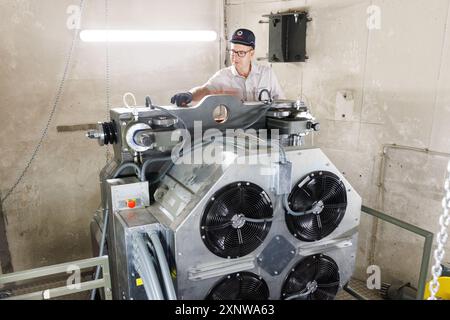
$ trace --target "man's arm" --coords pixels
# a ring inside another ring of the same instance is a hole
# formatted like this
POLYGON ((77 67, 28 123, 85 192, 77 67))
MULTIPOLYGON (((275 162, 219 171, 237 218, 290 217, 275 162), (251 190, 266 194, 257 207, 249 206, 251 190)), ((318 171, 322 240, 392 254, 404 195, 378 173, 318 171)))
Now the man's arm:
POLYGON ((215 93, 209 89, 207 89, 209 88, 205 85, 197 87, 191 89, 190 91, 192 94, 192 101, 197 102, 201 100, 202 98, 206 96, 215 93))
POLYGON ((229 79, 223 76, 224 69, 217 71, 204 85, 192 88, 189 92, 176 94, 171 100, 171 103, 175 103, 179 106, 187 106, 191 101, 197 102, 204 98, 206 95, 221 94, 235 95, 239 96, 239 91, 230 87, 229 89, 228 86, 229 79))
POLYGON ((238 96, 239 92, 238 90, 231 88, 227 90, 212 90, 205 85, 204 86, 196 87, 190 90, 189 92, 191 92, 193 97, 191 101, 197 102, 201 100, 204 97, 208 95, 219 94, 235 95, 238 96))

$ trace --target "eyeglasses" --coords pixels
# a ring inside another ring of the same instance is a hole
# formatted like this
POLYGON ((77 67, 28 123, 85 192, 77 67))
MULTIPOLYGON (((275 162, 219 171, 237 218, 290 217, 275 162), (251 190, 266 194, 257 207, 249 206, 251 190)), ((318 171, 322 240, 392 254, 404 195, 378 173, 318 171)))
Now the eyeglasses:
POLYGON ((227 50, 230 54, 231 55, 235 54, 239 56, 238 57, 242 58, 246 56, 247 53, 254 50, 255 49, 251 49, 247 51, 238 51, 231 49, 227 49, 227 50))

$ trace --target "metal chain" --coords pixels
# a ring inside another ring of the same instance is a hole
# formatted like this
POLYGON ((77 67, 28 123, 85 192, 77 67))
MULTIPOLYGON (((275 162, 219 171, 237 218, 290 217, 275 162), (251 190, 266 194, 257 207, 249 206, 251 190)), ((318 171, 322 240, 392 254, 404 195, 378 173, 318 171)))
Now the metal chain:
POLYGON ((447 175, 445 183, 445 193, 444 197, 442 201, 443 212, 439 219, 440 229, 437 235, 436 242, 437 240, 437 247, 434 253, 435 264, 432 268, 432 274, 433 278, 429 285, 430 295, 429 300, 436 300, 436 295, 439 290, 440 286, 438 280, 442 273, 442 268, 441 264, 445 254, 445 250, 444 247, 448 238, 448 234, 447 230, 450 222, 449 208, 450 210, 450 161, 447 168, 447 175))
MULTIPOLYGON (((110 98, 110 62, 109 41, 107 37, 106 42, 105 55, 105 74, 106 96, 106 119, 110 119, 110 111, 111 107, 110 98)), ((109 4, 108 0, 105 0, 105 27, 107 34, 108 38, 109 22, 109 4)), ((108 164, 111 158, 110 147, 109 145, 106 145, 106 164, 108 164)))
MULTIPOLYGON (((36 157, 47 134, 54 115, 61 99, 64 87, 67 77, 75 45, 77 41, 79 33, 79 29, 75 28, 70 48, 67 55, 63 73, 56 94, 46 125, 43 131, 38 143, 35 148, 32 154, 30 159, 16 181, 13 185, 7 192, 5 196, 1 200, 2 205, 6 201, 23 179, 36 157)), ((80 0, 80 5, 79 3, 80 11, 79 20, 81 24, 81 19, 83 10, 84 0, 80 0)))

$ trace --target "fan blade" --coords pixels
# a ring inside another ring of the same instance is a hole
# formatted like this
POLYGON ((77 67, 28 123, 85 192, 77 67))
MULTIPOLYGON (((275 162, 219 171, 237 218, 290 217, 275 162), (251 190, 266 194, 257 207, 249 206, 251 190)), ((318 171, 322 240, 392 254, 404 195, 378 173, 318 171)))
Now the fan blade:
POLYGON ((306 186, 310 191, 312 195, 312 199, 315 201, 319 200, 323 193, 325 189, 322 188, 321 181, 325 180, 322 178, 324 177, 317 177, 317 176, 313 178, 306 186))
POLYGON ((335 282, 326 284, 318 284, 318 288, 328 288, 332 287, 339 286, 340 282, 339 281, 335 282))
POLYGON ((313 265, 314 271, 314 276, 310 279, 312 280, 316 280, 317 283, 318 274, 319 276, 320 269, 319 265, 320 265, 319 259, 316 258, 313 265))
POLYGON ((243 217, 242 219, 246 221, 246 222, 261 223, 272 222, 273 220, 273 218, 262 218, 254 219, 256 218, 243 217))
POLYGON ((339 275, 337 266, 332 262, 328 260, 324 259, 320 259, 319 271, 316 277, 316 281, 319 283, 327 283, 334 282, 339 280, 339 275))
POLYGON ((239 186, 239 199, 238 206, 240 207, 243 202, 244 196, 244 188, 241 187, 243 186, 239 186))
POLYGON ((307 188, 302 188, 301 190, 306 194, 307 198, 312 199, 314 199, 312 195, 313 194, 309 192, 305 189, 307 188))
POLYGON ((324 209, 336 209, 345 208, 347 205, 347 203, 340 203, 336 204, 326 204, 324 205, 324 209))
POLYGON ((226 227, 232 226, 232 222, 230 221, 229 221, 225 223, 220 225, 208 226, 203 226, 204 230, 208 231, 213 231, 228 228, 226 227))
POLYGON ((237 231, 238 238, 238 242, 239 244, 243 244, 244 242, 242 236, 242 232, 240 228, 236 229, 237 231))
POLYGON ((326 178, 322 176, 321 183, 322 181, 321 185, 322 189, 322 194, 325 192, 326 188, 326 178))
POLYGON ((338 191, 340 184, 338 184, 334 186, 330 188, 330 189, 325 195, 321 197, 321 201, 325 203, 328 200, 334 195, 335 195, 336 191, 338 191))
POLYGON ((305 287, 304 289, 297 293, 294 293, 290 295, 285 297, 284 300, 293 300, 298 299, 305 300, 310 293, 310 291, 305 287))
POLYGON ((317 213, 316 218, 317 225, 318 227, 321 234, 322 226, 322 222, 320 214, 318 214, 317 213))
POLYGON ((334 299, 335 297, 335 295, 333 294, 331 294, 322 289, 319 289, 319 288, 313 293, 316 295, 318 293, 322 294, 331 299, 334 299))

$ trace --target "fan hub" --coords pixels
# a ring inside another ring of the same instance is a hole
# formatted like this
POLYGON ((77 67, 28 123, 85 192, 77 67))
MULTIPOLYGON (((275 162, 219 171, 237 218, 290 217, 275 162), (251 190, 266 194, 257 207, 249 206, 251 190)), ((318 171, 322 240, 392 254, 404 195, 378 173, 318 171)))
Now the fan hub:
POLYGON ((309 293, 313 293, 317 290, 318 286, 317 282, 314 280, 312 281, 307 283, 306 288, 309 293))
POLYGON ((236 214, 232 217, 231 221, 232 225, 233 228, 238 229, 243 227, 246 221, 245 220, 245 215, 243 214, 236 214))
POLYGON ((316 202, 313 205, 312 210, 311 208, 312 213, 317 215, 321 213, 323 211, 324 207, 324 202, 323 204, 322 200, 320 200, 316 202))

